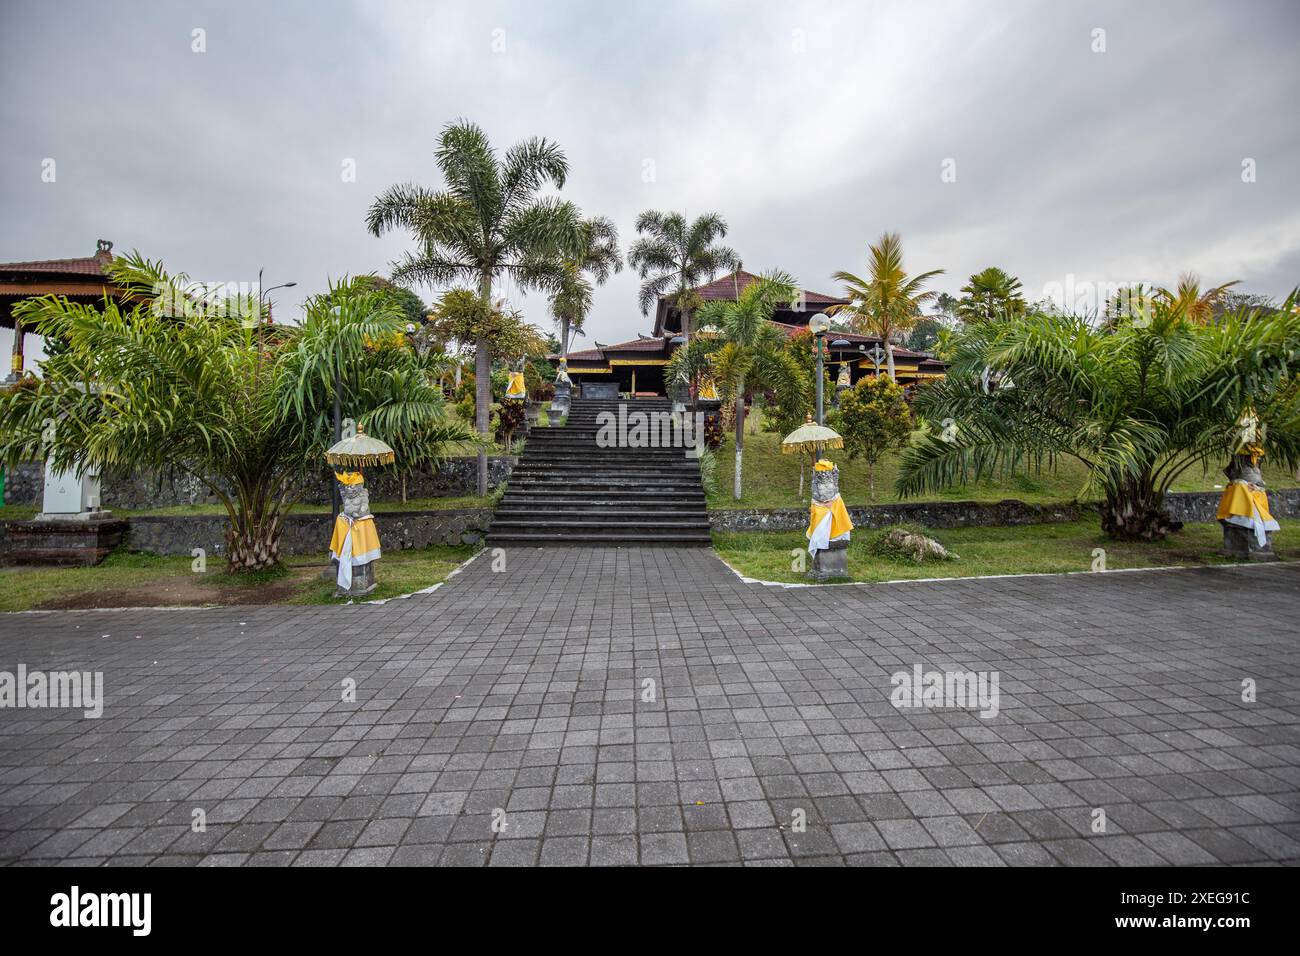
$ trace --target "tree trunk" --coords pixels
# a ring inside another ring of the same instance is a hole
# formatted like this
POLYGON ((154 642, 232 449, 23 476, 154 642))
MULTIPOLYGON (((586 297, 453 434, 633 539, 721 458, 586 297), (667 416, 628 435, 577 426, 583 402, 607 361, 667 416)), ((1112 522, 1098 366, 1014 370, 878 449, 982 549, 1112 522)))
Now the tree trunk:
MULTIPOLYGON (((485 442, 490 440, 489 429, 491 397, 491 360, 486 336, 480 333, 476 337, 475 372, 476 376, 475 391, 476 417, 476 429, 485 442)), ((486 448, 480 448, 477 455, 477 493, 479 497, 487 496, 488 488, 488 476, 487 453, 486 448)), ((491 308, 491 274, 485 271, 480 277, 480 292, 486 305, 491 308)))
POLYGON ((885 342, 885 346, 887 361, 887 369, 888 375, 891 381, 896 383, 895 363, 892 343, 886 338, 885 342))
POLYGON ((875 466, 875 461, 868 461, 868 468, 869 490, 869 499, 873 502, 876 500, 874 480, 875 466))
POLYGON ((280 563, 279 543, 283 524, 278 516, 270 519, 257 520, 241 512, 238 524, 227 529, 226 538, 228 569, 231 573, 263 570, 276 567, 280 563))
POLYGON ((1180 530, 1183 523, 1173 520, 1168 510, 1164 508, 1163 494, 1152 490, 1146 480, 1126 482, 1123 486, 1109 490, 1104 501, 1098 504, 1102 529, 1108 537, 1117 540, 1132 540, 1151 541, 1163 539, 1167 534, 1180 530))
POLYGON ((561 318, 561 340, 560 355, 562 359, 567 357, 569 342, 570 319, 566 316, 561 318))
POLYGON ((743 385, 743 379, 738 385, 735 403, 735 462, 734 485, 734 497, 738 502, 742 496, 742 467, 745 411, 743 385))

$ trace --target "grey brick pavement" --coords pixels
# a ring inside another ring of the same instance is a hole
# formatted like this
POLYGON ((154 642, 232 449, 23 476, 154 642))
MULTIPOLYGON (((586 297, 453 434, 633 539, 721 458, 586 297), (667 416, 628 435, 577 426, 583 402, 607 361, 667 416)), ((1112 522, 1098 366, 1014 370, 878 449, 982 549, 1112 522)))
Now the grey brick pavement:
POLYGON ((745 585, 707 550, 634 549, 579 551, 511 550, 502 574, 485 554, 435 593, 375 606, 48 613, 0 616, 0 669, 104 670, 108 703, 99 721, 56 710, 0 710, 0 862, 207 865, 953 864, 974 866, 1297 862, 1300 853, 1300 567, 1279 566, 801 589, 745 585), (1002 712, 990 721, 957 709, 894 709, 889 674, 919 663, 927 669, 999 671, 1002 712), (1241 702, 1242 679, 1258 681, 1258 702, 1241 702), (1107 833, 1092 833, 1093 808, 1106 810, 1107 833), (342 702, 341 683, 356 680, 357 703, 342 702), (206 813, 206 833, 191 830, 194 810, 206 813), (641 700, 646 679, 655 681, 655 701, 641 700), (1249 608, 1258 626, 1241 628, 1249 608))

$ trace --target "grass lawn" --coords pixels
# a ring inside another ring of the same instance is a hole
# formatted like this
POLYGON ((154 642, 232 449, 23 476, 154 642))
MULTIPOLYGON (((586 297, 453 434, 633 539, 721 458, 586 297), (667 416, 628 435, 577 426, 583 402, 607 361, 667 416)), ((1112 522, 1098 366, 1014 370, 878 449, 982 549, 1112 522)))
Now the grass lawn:
MULTIPOLYGON (((52 568, 28 566, 0 569, 0 612, 38 609, 266 604, 333 604, 334 580, 321 580, 320 571, 329 563, 318 556, 297 556, 286 559, 286 567, 278 573, 233 576, 226 573, 221 558, 210 559, 206 573, 194 573, 190 557, 166 557, 118 551, 94 568, 52 568)), ((434 546, 426 549, 387 551, 377 567, 378 587, 367 600, 391 597, 426 588, 445 579, 449 572, 475 552, 472 546, 434 546)))
MULTIPOLYGON (((1181 532, 1160 543, 1148 544, 1117 542, 1105 538, 1095 520, 1068 523, 926 531, 958 557, 955 561, 920 565, 894 561, 868 553, 867 547, 879 531, 854 530, 849 550, 850 581, 872 582, 921 578, 1090 571, 1096 547, 1106 550, 1106 569, 1220 564, 1231 563, 1217 554, 1222 542, 1222 528, 1216 523, 1186 524, 1181 532)), ((793 570, 796 548, 807 557, 804 533, 750 532, 746 533, 713 533, 714 548, 721 557, 744 575, 762 580, 793 583, 810 583, 806 573, 793 570)), ((1276 549, 1281 559, 1300 560, 1300 519, 1281 519, 1276 549)))
MULTIPOLYGON (((848 506, 915 500, 977 501, 994 502, 1012 498, 1035 504, 1075 501, 1086 478, 1085 468, 1074 459, 1060 459, 1055 472, 1014 476, 1003 480, 978 482, 913 499, 900 499, 893 491, 898 472, 898 455, 890 454, 877 467, 874 498, 869 492, 866 466, 860 459, 852 462, 842 450, 830 450, 827 455, 840 466, 840 491, 848 506)), ((724 445, 715 452, 717 460, 715 493, 708 498, 709 508, 788 508, 808 505, 810 457, 781 454, 780 435, 770 432, 749 433, 747 424, 743 459, 743 497, 737 502, 733 496, 735 451, 733 435, 729 434, 724 445), (804 496, 799 498, 800 457, 804 465, 804 496)), ((1215 469, 1204 475, 1199 470, 1185 474, 1172 491, 1220 491, 1226 479, 1215 469)), ((1293 473, 1269 467, 1265 460, 1263 474, 1269 488, 1290 488, 1299 485, 1293 473)))

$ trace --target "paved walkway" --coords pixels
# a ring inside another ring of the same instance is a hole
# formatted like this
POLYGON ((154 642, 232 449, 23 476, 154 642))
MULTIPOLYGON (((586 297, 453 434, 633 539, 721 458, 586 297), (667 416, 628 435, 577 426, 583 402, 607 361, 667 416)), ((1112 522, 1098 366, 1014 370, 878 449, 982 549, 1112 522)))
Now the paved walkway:
POLYGON ((435 593, 375 606, 0 614, 0 670, 103 670, 107 703, 98 721, 68 710, 0 710, 0 861, 195 865, 841 863, 894 864, 1191 864, 1300 861, 1300 566, 1280 566, 806 589, 745 585, 707 550, 508 551, 505 571, 494 572, 489 551, 435 593), (998 672, 1001 711, 989 720, 967 709, 897 709, 890 703, 891 673, 924 669, 998 672), (1242 680, 1256 680, 1258 702, 1242 703, 1242 680), (356 703, 341 700, 344 681, 356 681, 356 703), (1105 833, 1093 832, 1096 809, 1105 811, 1105 833))

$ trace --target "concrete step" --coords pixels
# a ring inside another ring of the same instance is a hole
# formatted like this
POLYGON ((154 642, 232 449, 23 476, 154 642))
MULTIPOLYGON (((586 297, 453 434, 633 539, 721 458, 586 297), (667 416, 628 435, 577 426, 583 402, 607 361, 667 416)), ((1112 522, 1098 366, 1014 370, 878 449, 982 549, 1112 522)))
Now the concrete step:
POLYGON ((489 543, 494 546, 607 547, 653 545, 681 547, 708 547, 712 543, 710 534, 688 532, 666 533, 594 533, 573 531, 549 533, 512 532, 501 534, 492 533, 489 537, 489 543))

